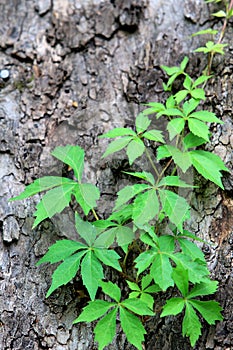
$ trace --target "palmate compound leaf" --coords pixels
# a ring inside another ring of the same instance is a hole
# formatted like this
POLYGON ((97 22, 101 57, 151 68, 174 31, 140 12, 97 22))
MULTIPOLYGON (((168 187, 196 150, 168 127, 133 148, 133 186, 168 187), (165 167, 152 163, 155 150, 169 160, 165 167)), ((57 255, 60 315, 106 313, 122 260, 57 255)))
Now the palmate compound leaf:
POLYGON ((219 186, 220 188, 224 189, 221 179, 222 175, 220 171, 224 171, 229 172, 229 171, 226 167, 221 159, 221 158, 214 154, 206 151, 199 150, 195 150, 190 152, 189 152, 191 159, 193 165, 197 171, 198 172, 205 178, 213 182, 219 186))
POLYGON ((51 153, 52 155, 63 162, 68 165, 73 169, 75 176, 79 182, 80 181, 81 181, 84 165, 84 158, 85 154, 83 149, 82 148, 78 146, 67 145, 65 146, 60 146, 55 148, 51 153))
POLYGON ((77 253, 66 258, 57 268, 54 272, 52 276, 52 283, 45 297, 49 297, 52 293, 55 290, 59 287, 66 284, 72 280, 75 276, 79 268, 81 258, 86 254, 86 250, 82 250, 77 253))
POLYGON ((81 265, 81 271, 82 279, 83 283, 87 289, 90 296, 91 300, 94 300, 96 295, 97 290, 100 285, 100 280, 102 280, 104 276, 103 272, 103 268, 101 263, 97 258, 95 255, 94 251, 90 250, 86 253, 86 254, 82 260, 81 265))
POLYGON ((128 341, 135 346, 138 350, 142 350, 142 343, 144 340, 144 334, 146 334, 146 331, 143 326, 140 320, 133 314, 124 308, 120 306, 120 318, 121 326, 125 334, 128 341))
POLYGON ((10 201, 18 200, 22 200, 41 192, 44 191, 60 186, 68 184, 75 184, 77 183, 68 178, 59 177, 55 176, 46 176, 36 180, 32 183, 30 185, 26 186, 24 191, 19 195, 15 197, 10 199, 10 201))
POLYGON ((111 343, 113 339, 116 334, 116 321, 117 313, 118 309, 116 308, 112 310, 99 321, 94 329, 95 337, 95 341, 99 342, 98 343, 98 348, 99 350, 103 350, 107 345, 111 343))
POLYGON ((53 263, 60 262, 58 261, 64 260, 78 250, 85 249, 87 248, 84 244, 79 242, 65 239, 63 240, 57 241, 56 243, 49 247, 49 249, 47 253, 38 261, 36 265, 39 266, 40 264, 48 262, 52 264, 53 263))
POLYGON ((60 213, 64 208, 68 206, 71 198, 71 195, 73 191, 78 184, 74 182, 57 187, 56 187, 50 190, 43 196, 41 201, 37 204, 36 209, 37 209, 34 214, 36 217, 32 228, 34 228, 41 222, 46 218, 50 218, 56 214, 56 213, 60 213))

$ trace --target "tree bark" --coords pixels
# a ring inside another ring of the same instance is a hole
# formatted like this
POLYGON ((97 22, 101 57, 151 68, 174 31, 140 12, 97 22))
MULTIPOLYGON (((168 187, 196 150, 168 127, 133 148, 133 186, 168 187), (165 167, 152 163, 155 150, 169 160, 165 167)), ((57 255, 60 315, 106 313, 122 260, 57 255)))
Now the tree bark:
MULTIPOLYGON (((1 260, 0 273, 1 290, 0 295, 0 348, 6 350, 40 349, 73 350, 97 349, 93 334, 93 325, 81 324, 71 325, 88 300, 81 293, 78 279, 55 292, 46 300, 45 295, 51 281, 53 266, 35 267, 36 262, 46 252, 49 245, 62 238, 75 239, 72 207, 62 214, 44 222, 35 230, 31 229, 33 220, 32 215, 39 197, 19 202, 8 202, 9 198, 19 194, 27 184, 44 175, 61 175, 68 171, 49 154, 56 146, 70 144, 79 145, 86 150, 86 180, 99 185, 102 195, 98 208, 98 215, 104 218, 109 214, 116 191, 127 181, 120 171, 129 169, 126 156, 119 153, 102 161, 101 157, 108 141, 97 139, 99 135, 114 127, 133 126, 135 117, 142 107, 138 104, 149 101, 164 101, 162 82, 166 79, 160 65, 178 65, 186 54, 190 59, 188 70, 193 77, 197 77, 206 66, 206 56, 192 52, 206 40, 201 37, 191 38, 191 34, 198 30, 212 26, 221 27, 220 21, 212 19, 213 5, 210 9, 202 0, 79 0, 2 0, 0 6, 0 69, 7 69, 10 73, 9 79, 2 79, 0 83, 0 182, 0 256, 1 260)), ((213 111, 226 123, 213 129, 213 137, 208 149, 222 157, 232 174, 224 175, 225 192, 203 180, 191 201, 193 212, 190 229, 200 237, 212 242, 212 246, 203 246, 213 278, 219 280, 219 290, 215 296, 223 308, 224 320, 211 327, 203 323, 203 333, 195 349, 227 350, 233 348, 232 297, 233 204, 232 151, 233 143, 232 126, 233 40, 232 21, 227 30, 225 41, 228 45, 225 56, 216 56, 213 63, 214 76, 208 86, 207 98, 204 108, 213 111)), ((146 350, 163 349, 191 349, 188 340, 181 336, 181 317, 160 319, 159 314, 146 322, 147 333, 145 344, 146 350)), ((133 349, 118 326, 114 342, 107 349, 133 349)), ((158 307, 163 304, 161 300, 156 300, 158 307)))

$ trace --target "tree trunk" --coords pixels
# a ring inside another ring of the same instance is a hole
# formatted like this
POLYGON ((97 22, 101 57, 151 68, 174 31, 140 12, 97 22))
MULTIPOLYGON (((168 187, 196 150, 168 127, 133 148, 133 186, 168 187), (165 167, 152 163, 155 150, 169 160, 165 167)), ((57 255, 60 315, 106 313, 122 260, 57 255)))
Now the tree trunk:
MULTIPOLYGON (((59 175, 68 171, 49 154, 56 146, 70 144, 79 145, 86 150, 86 180, 99 185, 102 195, 98 210, 99 217, 108 217, 115 193, 125 182, 120 170, 129 170, 126 156, 119 153, 102 161, 101 157, 108 142, 97 139, 99 135, 114 127, 133 126, 135 116, 143 108, 138 104, 149 101, 163 101, 165 96, 162 86, 165 77, 159 65, 178 65, 185 55, 189 56, 189 72, 194 78, 206 67, 206 57, 202 54, 192 53, 206 38, 189 36, 195 31, 213 26, 213 4, 210 8, 201 0, 51 0, 2 0, 0 7, 1 34, 0 39, 0 69, 7 69, 11 76, 0 81, 0 109, 0 177, 1 181, 0 218, 1 293, 0 298, 0 348, 18 350, 31 349, 74 350, 97 349, 93 334, 93 325, 85 324, 71 325, 87 301, 79 290, 81 286, 77 280, 61 288, 46 299, 45 295, 51 281, 53 266, 35 267, 36 262, 46 252, 49 245, 62 238, 75 239, 72 208, 58 216, 41 224, 38 229, 32 230, 32 215, 39 197, 21 202, 8 202, 9 198, 18 194, 35 179, 44 175, 59 175)), ((212 242, 212 246, 203 246, 213 278, 219 280, 219 290, 215 296, 223 308, 224 320, 211 327, 204 323, 202 335, 195 349, 233 350, 232 296, 233 202, 233 177, 229 175, 224 177, 225 192, 204 181, 192 200, 193 215, 189 228, 203 239, 212 242)), ((226 123, 222 126, 215 128, 209 149, 220 155, 232 172, 232 154, 233 140, 232 131, 233 61, 231 56, 233 48, 233 30, 229 25, 225 40, 228 45, 225 56, 216 56, 213 65, 214 75, 209 84, 205 108, 213 111, 226 123)), ((181 318, 173 317, 160 320, 159 315, 146 322, 147 333, 145 344, 146 350, 191 349, 188 340, 181 336, 181 318)), ((119 327, 114 342, 106 349, 134 349, 128 342, 119 327)), ((220 21, 216 19, 216 28, 222 27, 220 21)))

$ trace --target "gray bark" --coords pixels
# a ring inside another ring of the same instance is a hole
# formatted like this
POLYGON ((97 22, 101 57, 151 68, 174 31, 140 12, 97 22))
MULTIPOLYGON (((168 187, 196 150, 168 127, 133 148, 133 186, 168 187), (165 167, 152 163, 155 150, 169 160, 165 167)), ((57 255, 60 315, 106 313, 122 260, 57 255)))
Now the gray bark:
MULTIPOLYGON (((55 292, 46 300, 45 295, 51 281, 52 266, 34 267, 37 261, 57 239, 66 238, 75 239, 72 208, 32 230, 32 214, 39 197, 21 202, 8 202, 9 198, 20 193, 26 184, 43 175, 61 175, 66 169, 49 154, 58 145, 77 144, 85 149, 87 162, 85 172, 87 180, 99 186, 103 195, 97 211, 100 217, 107 217, 114 198, 114 194, 127 180, 120 171, 129 169, 126 157, 122 154, 100 160, 108 141, 98 139, 98 135, 116 126, 133 126, 135 117, 141 108, 139 103, 150 101, 164 101, 162 82, 166 79, 159 65, 178 65, 186 54, 190 57, 189 69, 193 76, 199 75, 206 66, 206 57, 192 52, 204 39, 189 37, 194 31, 211 26, 212 22, 208 6, 201 0, 171 1, 147 0, 36 0, 2 0, 0 6, 0 68, 10 70, 10 79, 1 81, 0 102, 0 177, 1 181, 0 216, 0 280, 1 284, 0 301, 0 348, 6 350, 40 349, 65 350, 97 349, 93 334, 93 325, 82 324, 73 326, 72 321, 76 318, 87 301, 79 292, 80 286, 78 279, 55 292)), ((232 301, 233 197, 233 176, 224 174, 225 192, 204 181, 192 198, 193 217, 189 225, 193 232, 212 243, 211 247, 203 246, 213 278, 219 281, 219 290, 215 296, 223 308, 224 320, 213 327, 203 325, 203 333, 195 349, 233 349, 232 301)), ((208 98, 204 107, 215 112, 226 124, 214 129, 214 135, 209 149, 220 155, 232 172, 233 123, 232 110, 233 61, 231 57, 233 46, 232 26, 229 26, 225 40, 229 45, 225 56, 216 57, 213 67, 215 75, 208 86, 208 98)), ((191 349, 188 340, 181 337, 181 318, 160 319, 159 315, 147 321, 146 325, 147 333, 144 349, 191 349)), ((114 343, 108 349, 132 349, 119 328, 114 343)), ((158 310, 164 301, 157 300, 158 310)), ((220 22, 216 21, 215 27, 220 28, 220 22)))

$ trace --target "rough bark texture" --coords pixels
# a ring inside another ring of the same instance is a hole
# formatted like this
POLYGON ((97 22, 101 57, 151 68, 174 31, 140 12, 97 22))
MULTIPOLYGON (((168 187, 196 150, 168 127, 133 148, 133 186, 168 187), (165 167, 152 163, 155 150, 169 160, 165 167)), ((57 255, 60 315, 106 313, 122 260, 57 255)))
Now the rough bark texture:
MULTIPOLYGON (((92 332, 94 326, 84 324, 72 326, 72 322, 87 301, 78 292, 80 287, 77 281, 61 288, 46 300, 45 295, 51 280, 52 266, 35 267, 35 263, 46 251, 49 245, 62 237, 75 238, 72 209, 68 210, 62 215, 44 223, 37 230, 31 230, 32 216, 37 198, 21 202, 8 203, 8 199, 20 193, 25 185, 42 175, 61 174, 66 170, 50 156, 50 151, 57 145, 78 144, 86 149, 86 178, 99 186, 102 193, 98 213, 102 218, 108 215, 115 191, 127 181, 119 172, 128 169, 127 158, 122 154, 104 160, 100 160, 108 141, 98 141, 98 135, 116 126, 133 125, 134 119, 140 108, 139 103, 147 101, 163 101, 162 82, 165 78, 160 65, 177 65, 187 54, 190 58, 189 69, 194 77, 205 68, 207 58, 200 54, 192 54, 193 49, 200 45, 200 38, 190 38, 191 33, 211 25, 209 9, 203 0, 81 0, 2 0, 0 6, 0 69, 7 68, 10 72, 9 81, 0 81, 0 182, 0 255, 1 259, 0 272, 1 287, 0 302, 0 348, 6 350, 46 349, 59 350, 74 350, 97 349, 92 332)), ((221 284, 216 297, 223 307, 224 321, 218 323, 216 327, 203 326, 203 334, 195 349, 233 350, 232 296, 233 204, 233 177, 229 175, 224 178, 225 192, 204 181, 192 200, 193 218, 190 227, 199 236, 212 242, 213 246, 204 248, 212 275, 221 284)), ((225 124, 214 129, 214 135, 209 149, 220 155, 232 172, 233 122, 232 109, 233 59, 233 30, 230 24, 225 41, 229 44, 225 57, 216 57, 213 67, 215 75, 208 87, 206 106, 224 120, 225 124)), ((147 332, 145 349, 191 349, 189 342, 181 336, 181 319, 173 318, 161 319, 157 316, 146 323, 147 332)), ((119 328, 114 343, 108 349, 132 349, 119 328)), ((221 25, 218 19, 215 24, 218 29, 221 25)))

